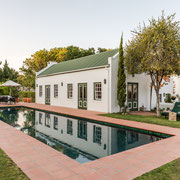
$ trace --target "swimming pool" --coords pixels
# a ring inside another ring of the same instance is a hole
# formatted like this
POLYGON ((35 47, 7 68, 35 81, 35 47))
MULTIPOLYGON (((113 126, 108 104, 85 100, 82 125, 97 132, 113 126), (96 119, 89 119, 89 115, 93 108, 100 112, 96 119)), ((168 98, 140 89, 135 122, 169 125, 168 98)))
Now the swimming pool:
POLYGON ((120 152, 162 139, 168 137, 168 136, 151 132, 145 132, 144 130, 136 129, 128 127, 121 127, 116 125, 110 124, 103 124, 100 122, 95 122, 89 121, 85 119, 74 117, 67 116, 55 113, 21 107, 12 107, 10 108, 0 108, 0 120, 5 122, 31 136, 48 145, 80 163, 84 163, 103 157, 120 152))

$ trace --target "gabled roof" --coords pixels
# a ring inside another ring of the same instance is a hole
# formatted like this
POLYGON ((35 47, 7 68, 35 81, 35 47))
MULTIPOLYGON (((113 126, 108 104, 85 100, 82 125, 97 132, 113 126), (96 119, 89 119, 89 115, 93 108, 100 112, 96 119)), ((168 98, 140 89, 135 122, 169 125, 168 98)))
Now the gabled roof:
POLYGON ((118 53, 118 49, 113 49, 115 50, 108 51, 101 53, 87 56, 71 60, 59 63, 51 66, 39 74, 38 73, 38 77, 41 76, 45 76, 54 74, 59 73, 67 72, 72 71, 81 70, 89 68, 94 68, 108 65, 108 58, 113 56, 118 53))

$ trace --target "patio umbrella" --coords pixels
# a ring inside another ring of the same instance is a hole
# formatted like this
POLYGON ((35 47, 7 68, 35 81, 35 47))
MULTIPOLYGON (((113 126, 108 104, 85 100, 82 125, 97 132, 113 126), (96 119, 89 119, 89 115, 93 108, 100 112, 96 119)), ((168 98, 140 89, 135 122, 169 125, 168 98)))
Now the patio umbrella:
MULTIPOLYGON (((0 85, 2 87, 3 86, 4 87, 17 87, 21 86, 21 85, 13 81, 10 80, 0 85)), ((11 88, 10 89, 10 96, 11 94, 11 88)))

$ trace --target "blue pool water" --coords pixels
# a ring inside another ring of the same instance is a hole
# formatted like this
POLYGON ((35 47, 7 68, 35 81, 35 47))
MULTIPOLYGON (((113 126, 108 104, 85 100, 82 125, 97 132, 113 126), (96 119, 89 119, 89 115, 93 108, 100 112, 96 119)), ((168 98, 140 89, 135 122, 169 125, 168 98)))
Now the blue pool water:
POLYGON ((113 154, 127 150, 133 148, 162 139, 161 135, 155 135, 151 132, 152 133, 147 134, 140 132, 135 129, 130 130, 126 128, 115 127, 110 125, 104 125, 99 122, 95 123, 86 120, 64 116, 52 112, 48 112, 20 107, 13 107, 11 108, 0 108, 0 120, 5 122, 42 142, 63 153, 73 159, 81 163, 84 163, 90 161, 113 154))

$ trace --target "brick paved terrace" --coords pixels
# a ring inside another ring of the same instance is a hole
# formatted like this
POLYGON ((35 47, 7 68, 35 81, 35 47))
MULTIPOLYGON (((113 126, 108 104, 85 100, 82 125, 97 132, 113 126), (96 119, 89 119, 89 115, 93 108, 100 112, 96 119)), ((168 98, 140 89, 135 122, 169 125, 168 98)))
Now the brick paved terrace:
POLYGON ((89 111, 53 106, 31 103, 21 103, 17 106, 22 106, 65 114, 96 120, 103 122, 109 122, 115 124, 133 127, 173 135, 172 137, 158 141, 135 148, 86 163, 81 164, 48 146, 1 121, 0 122, 0 147, 22 170, 30 179, 36 180, 40 179, 44 180, 49 179, 90 179, 88 180, 97 179, 132 179, 167 163, 180 157, 180 129, 173 128, 150 124, 142 123, 131 121, 111 118, 97 115, 102 112, 89 111))

